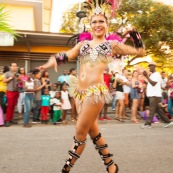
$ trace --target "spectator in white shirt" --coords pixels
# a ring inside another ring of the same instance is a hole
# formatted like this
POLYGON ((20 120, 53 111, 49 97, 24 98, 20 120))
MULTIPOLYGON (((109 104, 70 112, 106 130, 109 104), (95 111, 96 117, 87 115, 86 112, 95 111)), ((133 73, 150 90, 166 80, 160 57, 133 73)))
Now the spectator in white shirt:
POLYGON ((157 72, 156 71, 156 63, 154 62, 152 62, 148 64, 151 74, 149 77, 146 71, 143 72, 143 75, 147 78, 148 82, 147 89, 147 97, 149 98, 149 102, 150 112, 148 119, 144 125, 143 124, 142 128, 151 128, 151 125, 153 117, 155 115, 156 111, 157 113, 160 117, 166 124, 164 127, 169 127, 167 126, 173 125, 173 122, 170 121, 167 116, 166 117, 159 103, 161 103, 162 94, 161 93, 161 77, 159 73, 157 72))
POLYGON ((129 103, 129 99, 130 87, 130 83, 127 78, 128 74, 128 71, 126 69, 122 69, 124 70, 121 72, 123 72, 123 76, 120 78, 122 79, 124 83, 123 87, 124 97, 124 106, 125 104, 124 109, 124 114, 123 112, 124 115, 123 115, 125 119, 125 115, 126 109, 128 107, 129 103))

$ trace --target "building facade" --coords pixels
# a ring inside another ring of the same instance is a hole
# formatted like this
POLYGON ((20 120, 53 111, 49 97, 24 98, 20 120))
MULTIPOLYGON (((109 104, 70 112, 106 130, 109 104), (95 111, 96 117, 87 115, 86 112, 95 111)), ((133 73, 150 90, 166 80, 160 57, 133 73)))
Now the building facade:
MULTIPOLYGON (((10 12, 10 20, 6 22, 8 22, 17 32, 20 36, 14 42, 14 46, 0 46, 0 67, 5 65, 9 66, 11 62, 16 62, 19 67, 25 67, 26 71, 32 69, 41 65, 46 62, 50 55, 61 51, 65 51, 71 49, 67 44, 68 39, 73 35, 66 34, 50 33, 51 18, 52 8, 52 0, 27 0, 23 1, 13 0, 8 1, 4 0, 0 0, 0 3, 5 5, 6 10, 10 12)), ((65 65, 61 65, 58 70, 58 74, 51 69, 49 69, 51 81, 56 81, 58 76, 62 73, 63 69, 69 70, 72 66, 76 68, 76 61, 74 60, 65 65)))

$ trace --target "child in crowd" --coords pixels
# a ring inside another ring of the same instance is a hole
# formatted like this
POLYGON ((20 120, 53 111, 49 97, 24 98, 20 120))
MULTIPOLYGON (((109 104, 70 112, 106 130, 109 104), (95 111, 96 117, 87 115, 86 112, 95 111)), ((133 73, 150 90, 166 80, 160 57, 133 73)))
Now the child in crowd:
POLYGON ((172 118, 170 112, 168 110, 168 104, 163 103, 159 103, 159 107, 160 105, 162 109, 165 114, 165 116, 167 116, 170 120, 172 118))
POLYGON ((49 90, 48 89, 44 89, 44 93, 41 97, 41 102, 42 100, 41 107, 41 119, 42 123, 46 123, 44 124, 48 123, 48 116, 49 112, 50 100, 49 90))
MULTIPOLYGON (((145 109, 145 111, 138 111, 138 114, 146 121, 147 121, 150 113, 149 106, 146 106, 145 109)), ((153 121, 151 122, 155 123, 159 123, 159 121, 157 117, 155 115, 153 118, 153 121)))
POLYGON ((46 84, 42 89, 42 94, 44 94, 44 89, 48 89, 50 92, 51 88, 51 83, 49 77, 49 73, 47 71, 43 71, 41 81, 42 83, 46 82, 46 84))
POLYGON ((32 74, 33 73, 29 72, 27 74, 27 80, 23 82, 24 98, 24 126, 22 127, 31 127, 31 124, 29 124, 30 112, 31 108, 33 105, 35 90, 34 80, 32 78, 32 74))
POLYGON ((51 98, 51 103, 53 107, 53 122, 55 126, 57 122, 61 122, 62 111, 61 110, 62 103, 61 96, 61 92, 57 91, 54 98, 52 100, 51 98))
POLYGON ((51 101, 50 109, 49 114, 50 112, 50 122, 53 122, 53 107, 52 102, 54 98, 58 88, 58 84, 56 83, 54 83, 51 88, 53 89, 49 92, 50 96, 50 103, 51 101))
POLYGON ((69 98, 69 94, 67 90, 67 84, 65 83, 63 83, 61 87, 61 91, 62 105, 62 111, 63 109, 62 114, 63 114, 62 117, 62 123, 65 124, 66 124, 66 120, 67 110, 70 110, 71 108, 71 106, 69 98))
POLYGON ((33 123, 38 123, 40 121, 39 117, 41 105, 41 92, 42 88, 48 83, 45 82, 41 84, 41 80, 40 82, 41 77, 41 73, 39 69, 34 69, 33 71, 34 79, 34 83, 36 88, 35 93, 34 103, 33 112, 33 123))

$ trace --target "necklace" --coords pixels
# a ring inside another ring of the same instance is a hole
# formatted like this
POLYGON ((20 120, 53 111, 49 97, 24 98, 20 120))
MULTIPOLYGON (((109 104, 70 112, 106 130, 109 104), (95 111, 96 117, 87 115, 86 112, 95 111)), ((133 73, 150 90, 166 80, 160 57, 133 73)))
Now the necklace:
POLYGON ((90 53, 90 57, 92 61, 96 61, 97 57, 98 57, 98 50, 97 52, 96 48, 92 48, 90 53))

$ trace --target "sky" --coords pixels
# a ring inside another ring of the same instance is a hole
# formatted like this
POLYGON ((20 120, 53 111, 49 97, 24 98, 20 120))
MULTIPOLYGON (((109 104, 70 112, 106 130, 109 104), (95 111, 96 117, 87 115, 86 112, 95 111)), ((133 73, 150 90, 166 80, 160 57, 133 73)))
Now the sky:
POLYGON ((173 0, 157 0, 163 2, 168 5, 173 5, 173 0))
POLYGON ((53 0, 52 18, 51 23, 50 31, 53 32, 58 32, 60 28, 62 22, 62 18, 63 14, 67 9, 74 4, 79 3, 77 2, 82 2, 85 0, 68 0, 68 2, 67 4, 67 0, 53 0))
MULTIPOLYGON (((67 4, 67 0, 53 0, 53 4, 52 15, 51 24, 50 31, 52 32, 56 32, 56 34, 59 30, 61 26, 62 22, 62 17, 64 12, 68 9, 74 4, 78 3, 79 2, 84 2, 84 0, 68 0, 68 2, 67 4)), ((173 5, 173 0, 156 0, 154 1, 159 1, 163 2, 168 5, 173 5)))

